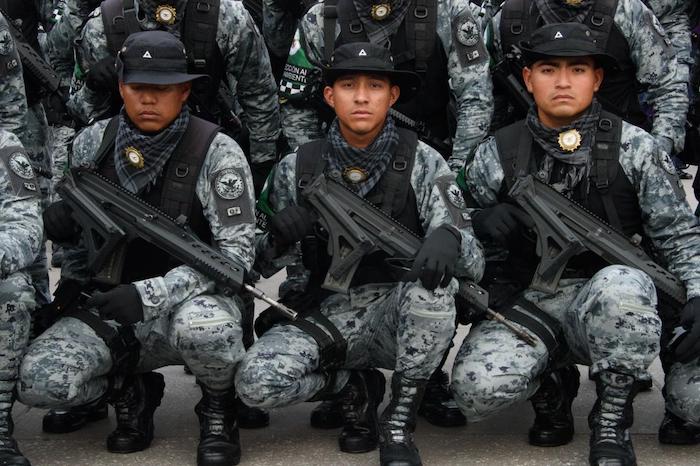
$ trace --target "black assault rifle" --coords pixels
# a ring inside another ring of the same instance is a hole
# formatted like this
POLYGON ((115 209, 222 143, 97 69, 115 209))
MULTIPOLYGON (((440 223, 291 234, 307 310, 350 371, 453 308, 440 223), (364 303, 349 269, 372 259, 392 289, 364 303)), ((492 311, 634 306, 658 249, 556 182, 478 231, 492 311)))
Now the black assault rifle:
POLYGON ((203 242, 185 225, 186 218, 173 219, 136 196, 93 171, 90 166, 72 168, 57 185, 56 190, 72 209, 72 217, 82 226, 82 237, 88 252, 88 268, 97 282, 112 285, 119 284, 128 242, 133 239, 140 238, 215 281, 223 294, 231 295, 243 288, 254 296, 282 311, 287 318, 295 320, 298 313, 265 295, 262 291, 244 282, 244 269, 242 265, 203 242))
MULTIPOLYGON (((331 263, 323 284, 323 288, 342 293, 346 293, 357 268, 365 255, 381 250, 398 263, 409 263, 417 254, 423 242, 421 238, 343 185, 327 178, 322 174, 303 189, 302 195, 319 216, 319 223, 329 233, 328 252, 331 257, 331 263)), ((458 294, 480 313, 487 313, 490 317, 503 323, 511 330, 530 344, 536 344, 531 335, 514 326, 500 314, 488 308, 488 293, 473 282, 462 281, 458 294)))
POLYGON ((629 266, 642 271, 651 277, 657 289, 673 301, 678 309, 686 303, 686 289, 679 279, 659 265, 640 247, 641 237, 628 238, 582 207, 544 183, 529 175, 516 180, 508 195, 519 204, 535 222, 537 233, 537 253, 540 259, 531 284, 531 288, 550 293, 554 292, 569 260, 574 256, 586 251, 592 252, 609 263, 629 266))

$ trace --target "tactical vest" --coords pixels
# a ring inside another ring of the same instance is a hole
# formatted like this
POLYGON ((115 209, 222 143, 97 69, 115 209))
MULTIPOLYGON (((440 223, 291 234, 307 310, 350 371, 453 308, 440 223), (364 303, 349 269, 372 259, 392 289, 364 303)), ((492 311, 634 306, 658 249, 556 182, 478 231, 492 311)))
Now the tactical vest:
MULTIPOLYGON (((224 73, 224 64, 223 57, 216 41, 219 14, 220 0, 187 1, 184 19, 180 21, 180 39, 187 50, 188 72, 196 74, 207 74, 211 79, 194 81, 189 102, 194 114, 215 123, 219 120, 219 106, 217 102, 217 96, 224 73)), ((112 56, 116 56, 126 38, 131 34, 143 30, 138 20, 133 0, 105 0, 101 5, 101 14, 108 48, 112 56)))
MULTIPOLYGON (((386 171, 379 181, 364 199, 419 236, 424 236, 418 211, 415 193, 410 183, 418 140, 416 133, 398 127, 399 137, 399 144, 386 171)), ((296 169, 297 191, 297 201, 301 206, 303 202, 302 189, 326 170, 326 160, 323 154, 332 149, 326 140, 317 140, 300 146, 297 151, 296 169)), ((324 239, 316 238, 316 244, 310 244, 308 239, 302 242, 302 253, 305 266, 311 271, 310 287, 319 287, 329 268, 331 259, 327 252, 327 244, 324 239)), ((369 283, 386 283, 394 273, 383 263, 387 255, 382 252, 375 252, 363 258, 351 282, 351 288, 369 283)))
MULTIPOLYGON (((41 54, 38 38, 39 20, 39 16, 33 2, 25 0, 0 0, 0 8, 6 13, 7 21, 12 21, 15 26, 21 31, 25 42, 31 46, 37 53, 41 54)), ((26 69, 22 71, 28 105, 32 106, 40 99, 42 92, 41 85, 33 75, 26 69)))
MULTIPOLYGON (((622 125, 622 119, 604 110, 600 117, 591 156, 592 160, 588 183, 581 182, 575 192, 572 199, 619 231, 629 237, 636 235, 644 237, 642 214, 635 189, 620 166, 619 155, 622 125)), ((508 191, 518 177, 537 172, 544 155, 543 150, 533 139, 531 134, 523 120, 498 130, 495 134, 501 165, 504 171, 504 180, 508 191)), ((572 259, 569 264, 574 267, 593 273, 606 264, 591 253, 585 253, 572 259)))
MULTIPOLYGON (((618 0, 597 0, 583 22, 593 32, 599 50, 613 56, 619 64, 615 70, 606 70, 605 77, 597 96, 605 109, 618 115, 630 123, 648 130, 650 125, 639 104, 640 86, 636 78, 636 67, 631 58, 628 42, 614 21, 618 0)), ((503 53, 509 51, 513 45, 519 46, 521 42, 529 41, 533 32, 544 24, 535 2, 530 0, 508 0, 502 7, 499 27, 503 53)), ((520 76, 520 70, 516 71, 515 76, 520 76)))
MULTIPOLYGON (((436 32, 437 12, 437 0, 412 0, 405 17, 397 32, 391 38, 391 51, 396 69, 416 72, 420 75, 422 83, 418 93, 412 100, 399 102, 392 108, 416 121, 423 123, 433 138, 444 140, 452 135, 455 121, 450 121, 446 110, 449 106, 451 95, 447 65, 448 61, 440 39, 436 32)), ((323 14, 324 20, 324 46, 326 63, 330 63, 330 57, 335 48, 346 43, 369 41, 352 0, 331 0, 324 2, 323 14), (336 19, 340 27, 340 35, 334 40, 336 19)), ((396 118, 397 124, 402 125, 400 119, 396 118)))
MULTIPOLYGON (((196 194, 196 184, 200 174, 200 170, 212 141, 218 132, 219 127, 196 117, 191 117, 189 124, 177 147, 163 169, 163 174, 151 188, 139 196, 146 202, 158 208, 174 219, 183 216, 187 219, 186 224, 201 240, 209 244, 212 235, 200 201, 196 194)), ((122 278, 122 283, 127 283, 163 275, 173 268, 182 264, 161 250, 142 240, 138 239, 129 244, 126 255, 122 278)), ((101 144, 96 153, 95 162, 98 172, 116 184, 120 184, 116 171, 113 155, 119 117, 113 117, 106 127, 101 144)))

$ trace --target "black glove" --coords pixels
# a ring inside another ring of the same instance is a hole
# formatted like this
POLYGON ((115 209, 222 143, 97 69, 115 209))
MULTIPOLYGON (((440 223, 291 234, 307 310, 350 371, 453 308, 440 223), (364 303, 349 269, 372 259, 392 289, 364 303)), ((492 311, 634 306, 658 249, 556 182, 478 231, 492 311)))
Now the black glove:
POLYGON ((130 325, 138 322, 143 321, 143 308, 140 296, 136 288, 133 284, 122 284, 106 292, 95 292, 86 302, 86 307, 95 308, 103 319, 108 320, 115 320, 123 325, 130 325))
POLYGON ((65 201, 60 200, 46 207, 43 213, 42 217, 47 238, 54 242, 59 243, 71 242, 76 239, 79 226, 75 220, 71 217, 72 211, 65 201))
POLYGON ((675 359, 683 364, 691 361, 700 356, 700 298, 694 297, 687 301, 681 312, 681 319, 680 324, 688 332, 680 338, 683 340, 675 346, 675 359))
POLYGON ((85 79, 85 83, 88 88, 97 92, 108 92, 111 94, 117 93, 118 80, 118 76, 116 68, 116 63, 114 57, 109 56, 102 59, 97 62, 90 67, 85 79))
POLYGON ((513 205, 506 203, 500 203, 493 207, 484 209, 475 213, 472 217, 472 224, 477 238, 481 240, 490 239, 497 242, 502 245, 507 246, 521 230, 521 227, 529 228, 534 228, 535 224, 528 214, 519 208, 513 205))
POLYGON ((439 286, 444 287, 448 285, 453 276, 455 266, 460 254, 461 236, 457 230, 448 227, 442 226, 432 232, 424 241, 413 263, 411 270, 404 276, 402 281, 410 282, 420 279, 423 287, 429 290, 433 290, 439 286))
POLYGON ((295 205, 292 205, 285 208, 280 212, 269 219, 268 224, 268 228, 274 242, 275 248, 279 251, 283 251, 291 245, 299 241, 312 232, 314 222, 314 218, 312 214, 307 208, 295 205))

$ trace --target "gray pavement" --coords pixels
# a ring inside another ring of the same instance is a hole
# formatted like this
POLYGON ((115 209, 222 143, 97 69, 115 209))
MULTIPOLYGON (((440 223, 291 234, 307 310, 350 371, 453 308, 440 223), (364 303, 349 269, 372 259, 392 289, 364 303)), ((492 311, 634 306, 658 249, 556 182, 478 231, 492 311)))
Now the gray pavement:
MULTIPOLYGON (((156 431, 153 445, 146 451, 128 455, 117 455, 106 452, 104 445, 106 436, 113 428, 115 423, 113 411, 108 420, 99 421, 80 431, 61 435, 41 433, 41 419, 45 411, 19 405, 15 406, 16 436, 22 449, 35 466, 50 465, 100 466, 105 465, 146 466, 195 465, 198 427, 193 408, 201 396, 193 378, 185 374, 181 366, 172 366, 159 370, 166 376, 166 394, 155 416, 156 431)), ((587 415, 595 399, 594 384, 587 380, 587 368, 581 366, 581 389, 573 407, 577 433, 572 444, 555 448, 537 448, 527 444, 527 432, 533 418, 529 404, 522 404, 495 418, 456 429, 437 428, 420 419, 415 436, 425 465, 587 465, 588 438, 587 415)), ((271 427, 258 430, 241 430, 243 454, 241 464, 253 466, 268 465, 357 465, 378 464, 378 452, 356 455, 340 454, 337 445, 337 430, 326 431, 310 428, 308 420, 313 403, 271 411, 271 427)), ((635 423, 632 430, 639 465, 697 465, 700 447, 672 447, 660 445, 655 437, 663 412, 663 400, 661 394, 663 376, 658 359, 650 369, 653 380, 653 389, 639 395, 635 401, 635 423)), ((274 296, 282 275, 261 282, 260 287, 274 296)), ((461 327, 446 367, 451 367, 453 356, 469 328, 461 327)), ((695 204, 689 181, 684 181, 688 197, 695 204)))

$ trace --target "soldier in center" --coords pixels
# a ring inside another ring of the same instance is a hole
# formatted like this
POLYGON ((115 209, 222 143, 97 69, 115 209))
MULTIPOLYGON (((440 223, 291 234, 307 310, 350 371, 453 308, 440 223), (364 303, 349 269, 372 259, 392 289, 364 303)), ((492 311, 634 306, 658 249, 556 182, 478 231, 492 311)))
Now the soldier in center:
POLYGON ((448 189, 455 186, 441 181, 452 173, 440 154, 417 139, 415 133, 397 127, 387 110, 404 94, 410 94, 420 81, 415 73, 395 70, 388 49, 362 41, 339 46, 325 75, 324 97, 337 114, 326 138, 300 147, 276 165, 257 207, 269 216, 267 233, 258 238, 256 268, 266 277, 296 258, 294 246, 299 240, 312 276, 306 294, 318 296, 317 306, 302 324, 272 326, 250 349, 236 374, 237 393, 248 406, 279 407, 302 402, 339 397, 346 423, 340 437, 340 449, 349 452, 369 451, 376 446, 378 428, 382 465, 420 465, 421 461, 413 441, 416 413, 428 380, 448 348, 455 329, 455 276, 479 279, 483 266, 483 253, 457 206, 461 198, 450 201, 448 189), (314 227, 314 211, 297 190, 322 174, 344 185, 418 235, 425 238, 408 274, 404 269, 397 275, 385 260, 388 255, 378 251, 363 256, 346 294, 320 288, 330 262, 323 233, 314 227), (383 375, 373 367, 394 368, 391 386, 391 400, 378 425, 376 410, 384 393, 383 375), (345 347, 345 351, 335 351, 337 364, 331 367, 322 355, 328 354, 329 345, 319 344, 332 334, 335 347, 345 347))

